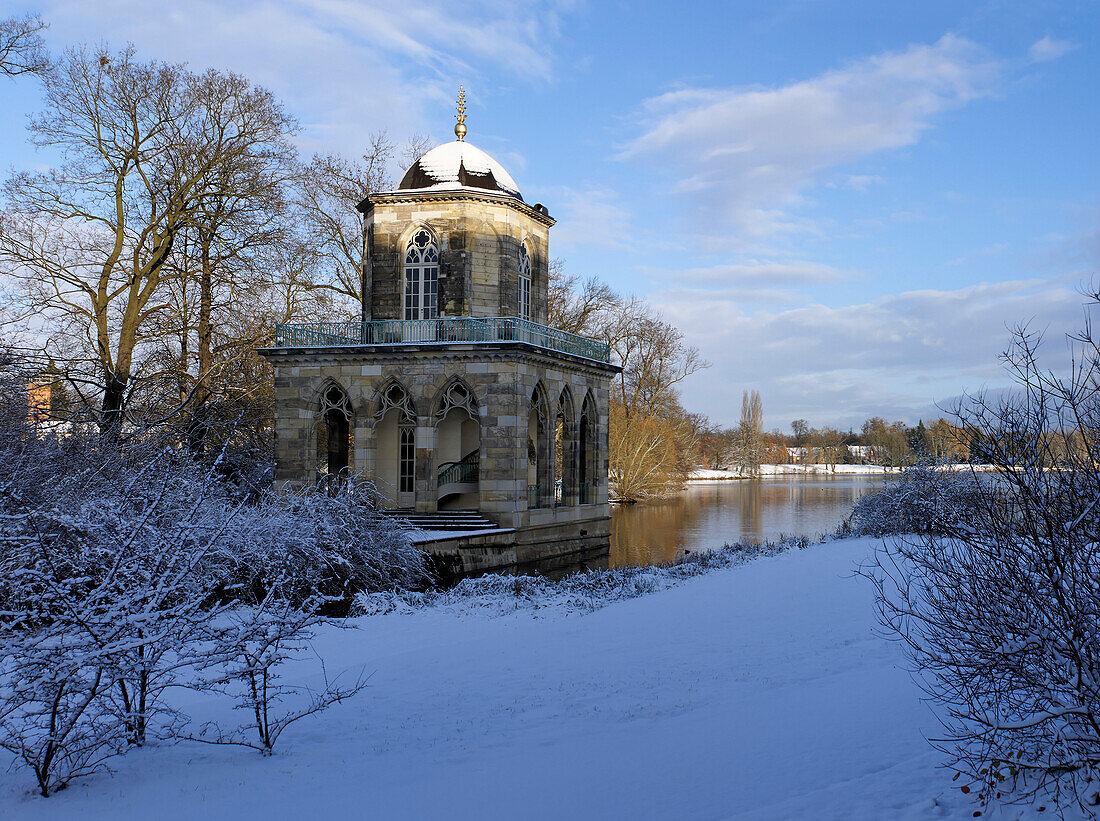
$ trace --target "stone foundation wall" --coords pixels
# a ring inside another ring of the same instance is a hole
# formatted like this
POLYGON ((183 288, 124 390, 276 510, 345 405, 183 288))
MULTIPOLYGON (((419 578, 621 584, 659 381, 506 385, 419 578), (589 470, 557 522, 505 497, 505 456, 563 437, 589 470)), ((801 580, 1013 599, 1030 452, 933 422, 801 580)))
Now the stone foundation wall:
POLYGON ((552 576, 583 569, 607 567, 610 543, 610 517, 603 516, 569 522, 539 525, 477 536, 451 537, 442 536, 438 539, 418 544, 420 548, 430 553, 442 581, 493 572, 519 574, 536 573, 552 576))

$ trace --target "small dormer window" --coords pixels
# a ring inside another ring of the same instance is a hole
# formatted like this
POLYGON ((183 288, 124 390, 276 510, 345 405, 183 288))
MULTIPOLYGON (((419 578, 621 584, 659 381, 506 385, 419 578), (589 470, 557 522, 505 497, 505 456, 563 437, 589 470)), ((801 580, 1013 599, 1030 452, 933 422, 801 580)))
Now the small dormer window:
POLYGON ((531 262, 526 246, 520 245, 519 274, 519 314, 520 318, 528 320, 532 319, 531 312, 531 262))
POLYGON ((434 237, 428 229, 420 228, 412 237, 406 250, 404 269, 404 287, 405 319, 435 319, 438 314, 439 249, 434 237))

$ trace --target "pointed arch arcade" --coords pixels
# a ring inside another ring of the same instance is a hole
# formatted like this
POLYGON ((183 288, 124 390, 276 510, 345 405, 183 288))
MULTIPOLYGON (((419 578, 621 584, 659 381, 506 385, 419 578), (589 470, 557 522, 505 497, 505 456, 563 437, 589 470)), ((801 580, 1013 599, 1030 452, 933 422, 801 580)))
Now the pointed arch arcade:
POLYGON ((595 504, 598 486, 599 448, 598 425, 599 417, 594 398, 590 390, 586 392, 582 406, 577 435, 578 505, 595 504))
POLYGON ((350 400, 344 388, 333 381, 324 383, 319 392, 315 417, 315 438, 317 475, 320 480, 330 480, 347 476, 350 470, 350 457, 353 450, 352 436, 354 417, 350 400))
POLYGON ((541 381, 536 384, 531 396, 528 412, 528 508, 551 507, 553 498, 553 473, 552 462, 553 450, 550 435, 552 421, 550 407, 544 386, 541 381))
POLYGON ((390 505, 401 508, 415 507, 416 493, 416 429, 417 413, 409 392, 399 381, 391 380, 378 389, 377 408, 373 416, 374 437, 376 450, 373 480, 378 491, 390 505))

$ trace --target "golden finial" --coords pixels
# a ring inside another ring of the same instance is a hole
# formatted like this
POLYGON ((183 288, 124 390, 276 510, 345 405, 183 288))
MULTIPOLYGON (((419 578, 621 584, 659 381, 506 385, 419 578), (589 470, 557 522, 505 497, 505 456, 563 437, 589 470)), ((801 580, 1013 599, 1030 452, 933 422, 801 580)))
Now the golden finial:
POLYGON ((456 123, 454 131, 456 136, 459 141, 463 140, 467 130, 465 123, 466 117, 466 109, 464 88, 460 84, 460 87, 457 105, 456 123))

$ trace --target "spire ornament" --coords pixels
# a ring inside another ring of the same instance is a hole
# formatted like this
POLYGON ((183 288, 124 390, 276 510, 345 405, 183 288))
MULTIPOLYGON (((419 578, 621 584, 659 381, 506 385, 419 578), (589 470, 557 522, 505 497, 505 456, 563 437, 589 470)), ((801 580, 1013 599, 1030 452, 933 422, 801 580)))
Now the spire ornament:
POLYGON ((463 141, 468 129, 465 124, 466 116, 466 108, 464 88, 461 84, 457 104, 456 124, 454 130, 456 136, 459 141, 463 141))

